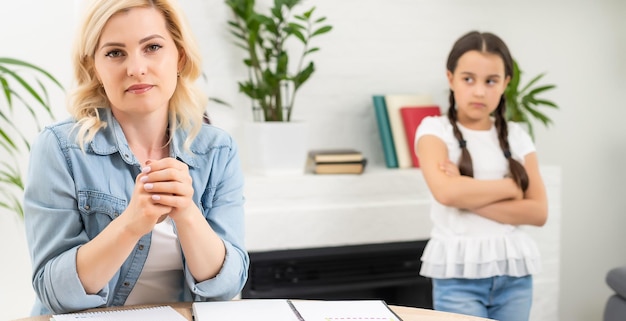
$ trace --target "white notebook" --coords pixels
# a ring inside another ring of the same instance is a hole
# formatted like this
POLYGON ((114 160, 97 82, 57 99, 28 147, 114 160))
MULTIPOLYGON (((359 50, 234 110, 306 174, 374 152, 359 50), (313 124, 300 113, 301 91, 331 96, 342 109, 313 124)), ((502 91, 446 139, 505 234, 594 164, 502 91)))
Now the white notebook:
POLYGON ((298 317, 293 311, 287 300, 283 299, 256 299, 252 300, 240 300, 226 301, 204 302, 195 302, 191 305, 195 321, 210 321, 217 320, 240 321, 299 321, 298 317))
POLYGON ((89 312, 52 315, 51 321, 73 321, 77 320, 86 321, 152 321, 156 320, 173 321, 188 321, 185 317, 169 306, 160 306, 156 307, 107 311, 89 312))
POLYGON ((382 300, 339 300, 335 301, 311 300, 265 299, 244 299, 242 300, 211 302, 194 302, 192 308, 195 321, 212 321, 217 320, 240 321, 338 321, 355 320, 380 321, 402 321, 382 300))

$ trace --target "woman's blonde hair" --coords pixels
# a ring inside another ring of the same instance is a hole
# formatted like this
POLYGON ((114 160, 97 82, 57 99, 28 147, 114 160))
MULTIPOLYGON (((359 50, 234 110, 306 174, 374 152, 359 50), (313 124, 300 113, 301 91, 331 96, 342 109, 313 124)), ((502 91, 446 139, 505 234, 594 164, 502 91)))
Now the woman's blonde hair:
POLYGON ((72 61, 74 65, 75 87, 69 98, 68 112, 78 121, 76 125, 78 129, 77 140, 81 148, 93 139, 98 130, 104 128, 107 124, 99 119, 98 108, 111 108, 107 96, 96 75, 94 59, 98 43, 105 25, 113 15, 133 8, 144 7, 154 8, 160 11, 164 16, 167 28, 178 50, 183 56, 184 64, 181 69, 176 88, 169 103, 169 136, 171 141, 178 127, 188 131, 189 135, 184 143, 185 148, 189 147, 202 126, 207 98, 196 85, 196 81, 201 74, 201 62, 200 53, 196 42, 188 26, 180 8, 171 0, 93 0, 91 4, 87 9, 82 25, 77 35, 72 54, 72 61))

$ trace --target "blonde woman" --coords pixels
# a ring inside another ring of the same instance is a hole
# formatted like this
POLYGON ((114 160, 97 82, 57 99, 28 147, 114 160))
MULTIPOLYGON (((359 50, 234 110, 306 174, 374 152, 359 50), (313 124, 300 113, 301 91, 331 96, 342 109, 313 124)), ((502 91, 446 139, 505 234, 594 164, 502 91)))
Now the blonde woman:
POLYGON ((185 301, 226 300, 238 295, 246 280, 249 259, 244 246, 243 179, 236 145, 228 134, 202 122, 206 99, 193 85, 201 72, 199 52, 180 10, 172 0, 95 0, 87 10, 73 53, 76 87, 69 104, 71 119, 46 127, 32 146, 24 204, 27 239, 33 265, 32 281, 37 297, 32 314, 64 313, 98 307, 185 301))

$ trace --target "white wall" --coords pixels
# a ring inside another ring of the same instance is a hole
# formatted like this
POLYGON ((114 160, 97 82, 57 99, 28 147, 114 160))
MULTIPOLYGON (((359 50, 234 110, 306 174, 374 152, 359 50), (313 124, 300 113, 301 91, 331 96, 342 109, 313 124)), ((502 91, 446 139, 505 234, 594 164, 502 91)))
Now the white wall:
MULTIPOLYGON (((66 86, 70 83, 71 73, 69 55, 73 31, 74 5, 73 1, 48 1, 38 0, 16 1, 1 0, 0 5, 0 56, 19 58, 40 66, 49 71, 66 86)), ((22 220, 4 209, 0 209, 0 255, 4 258, 0 270, 0 321, 25 317, 29 315, 35 296, 31 286, 30 277, 31 269, 22 220)), ((65 98, 61 90, 49 89, 55 115, 60 118, 65 117, 65 98)), ((29 117, 23 113, 16 113, 15 122, 25 128, 25 124, 32 127, 23 131, 32 139, 37 134, 37 128, 29 117)), ((25 172, 27 159, 26 155, 20 169, 25 172)), ((0 155, 0 159, 5 160, 6 155, 0 155)), ((0 104, 5 104, 3 99, 0 104)))
MULTIPOLYGON (((455 39, 470 29, 492 31, 503 37, 528 76, 547 71, 545 82, 558 84, 558 88, 547 96, 562 106, 559 112, 549 112, 556 124, 549 129, 537 128, 537 144, 541 163, 561 166, 563 176, 560 310, 561 320, 600 320, 604 303, 610 292, 603 280, 607 270, 626 261, 621 245, 626 241, 623 188, 626 177, 622 168, 626 158, 626 134, 622 124, 626 114, 621 93, 626 87, 626 4, 619 0, 577 1, 557 0, 502 1, 348 0, 307 0, 306 7, 314 5, 335 29, 315 42, 323 49, 314 56, 317 70, 313 77, 302 89, 297 101, 295 117, 309 122, 316 134, 311 137, 313 147, 351 146, 363 150, 374 167, 384 163, 371 104, 371 94, 412 92, 431 93, 439 104, 446 106, 445 58, 455 39)), ((27 59, 48 69, 68 85, 71 75, 68 55, 73 31, 74 2, 31 0, 27 1, 2 1, 3 17, 0 21, 0 56, 15 56, 27 59)), ((233 46, 225 28, 228 12, 222 0, 180 0, 199 39, 205 60, 205 70, 210 80, 204 84, 208 94, 224 99, 236 106, 232 109, 211 105, 211 113, 216 123, 229 129, 239 138, 239 121, 249 117, 248 100, 237 92, 236 81, 245 76, 240 60, 242 53, 233 46)), ((0 248, 4 256, 16 261, 16 265, 3 264, 0 271, 0 320, 21 317, 28 314, 33 295, 29 287, 29 266, 21 223, 4 212, 0 212, 0 248)), ((58 118, 65 117, 63 97, 55 97, 58 118)))

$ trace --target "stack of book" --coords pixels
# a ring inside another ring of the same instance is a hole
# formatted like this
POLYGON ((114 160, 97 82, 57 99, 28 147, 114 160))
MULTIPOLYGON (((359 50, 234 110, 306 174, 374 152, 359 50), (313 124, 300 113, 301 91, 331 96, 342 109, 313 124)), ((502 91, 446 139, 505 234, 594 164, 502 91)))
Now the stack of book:
POLYGON ((353 149, 324 149, 322 150, 313 150, 309 151, 307 159, 307 172, 318 174, 362 174, 366 165, 366 159, 361 152, 353 149))
POLYGON ((373 101, 374 109, 386 163, 387 168, 402 168, 419 167, 419 161, 415 151, 415 142, 414 142, 416 131, 421 122, 425 117, 442 115, 439 106, 434 104, 430 95, 410 94, 398 94, 394 95, 373 95, 373 101))

